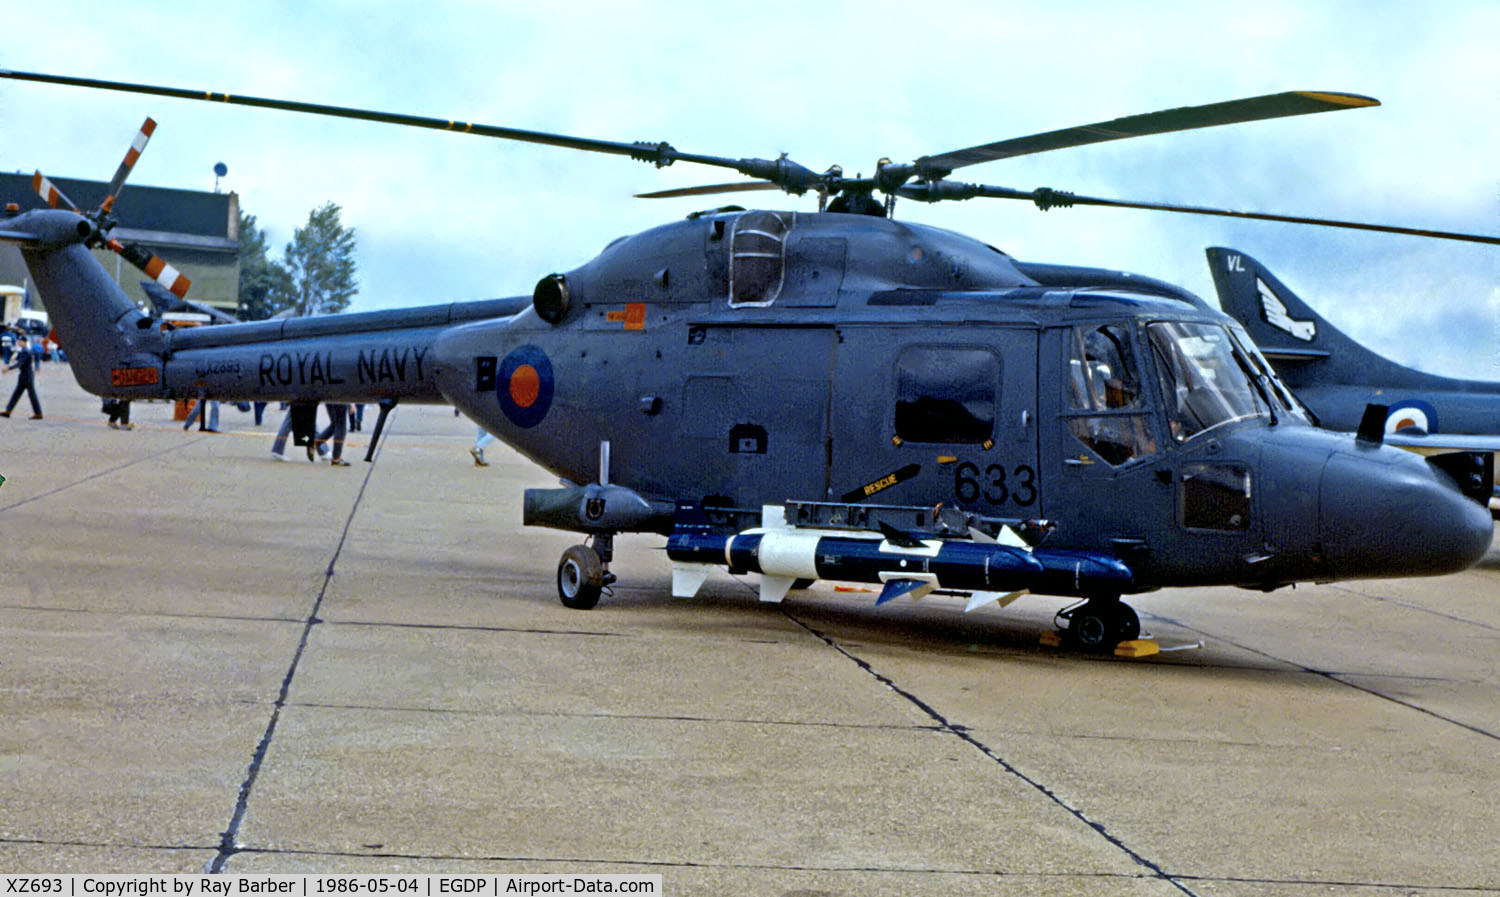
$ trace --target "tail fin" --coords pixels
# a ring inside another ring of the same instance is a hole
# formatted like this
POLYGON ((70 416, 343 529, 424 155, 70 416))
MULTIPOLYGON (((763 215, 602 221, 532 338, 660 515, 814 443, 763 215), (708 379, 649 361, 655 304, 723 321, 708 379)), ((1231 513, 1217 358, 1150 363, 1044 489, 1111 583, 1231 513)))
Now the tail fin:
POLYGON ((50 320, 80 386, 96 394, 126 397, 159 395, 161 380, 160 334, 149 329, 150 319, 131 302, 84 244, 86 220, 70 211, 36 210, 0 221, 0 241, 17 245, 48 310, 50 320))
MULTIPOLYGON (((1308 400, 1305 389, 1344 386, 1365 390, 1377 387, 1385 390, 1416 391, 1425 390, 1492 391, 1492 385, 1451 379, 1409 368, 1374 352, 1330 325, 1257 261, 1242 252, 1224 248, 1208 248, 1207 255, 1223 311, 1241 322, 1265 355, 1274 362, 1287 385, 1308 400)), ((1363 406, 1361 402, 1342 409, 1313 406, 1326 425, 1352 428, 1363 406)))
POLYGON ((1227 248, 1213 247, 1206 251, 1222 310, 1240 322, 1265 355, 1274 361, 1310 362, 1329 358, 1333 352, 1350 348, 1364 350, 1324 320, 1256 260, 1244 253, 1227 248))

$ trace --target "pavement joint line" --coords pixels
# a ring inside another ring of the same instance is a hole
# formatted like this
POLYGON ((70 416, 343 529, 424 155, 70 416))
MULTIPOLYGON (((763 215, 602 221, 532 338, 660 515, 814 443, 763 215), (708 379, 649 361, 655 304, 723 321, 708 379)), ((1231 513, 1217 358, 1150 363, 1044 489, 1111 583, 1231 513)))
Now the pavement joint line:
POLYGON ((445 624, 358 620, 324 620, 325 625, 334 626, 377 627, 466 631, 502 633, 604 637, 639 638, 639 636, 628 633, 581 630, 561 630, 470 624, 445 624))
POLYGON ((1054 790, 1021 770, 976 737, 964 726, 951 722, 928 703, 913 693, 899 686, 889 677, 879 672, 867 661, 840 645, 835 640, 783 610, 788 618, 833 649, 847 658, 871 676, 934 720, 941 728, 969 744, 999 765, 1008 773, 1025 783, 1059 807, 1093 830, 1139 865, 1153 873, 1150 877, 1166 882, 1185 894, 1197 897, 1196 893, 1158 865, 1130 847, 1118 836, 1109 832, 1103 823, 1093 821, 1081 810, 1068 803, 1054 790))
POLYGON ((258 848, 246 847, 238 853, 271 856, 283 855, 449 861, 529 863, 552 863, 573 865, 632 866, 659 868, 778 871, 818 873, 859 873, 1048 879, 1100 879, 1134 881, 1153 880, 1151 876, 1109 872, 1055 872, 995 869, 954 869, 922 867, 832 865, 820 866, 768 863, 709 862, 689 860, 623 859, 588 857, 556 857, 521 855, 473 855, 406 853, 386 851, 375 848, 369 851, 347 851, 288 848, 258 848))
POLYGON ((303 618, 279 616, 253 616, 229 614, 189 613, 178 612, 105 609, 88 607, 60 607, 41 605, 0 605, 7 610, 49 613, 128 617, 230 621, 267 623, 304 623, 303 618))
POLYGON ((1427 614, 1462 624, 1492 631, 1500 631, 1500 627, 1484 622, 1469 619, 1412 603, 1388 596, 1366 593, 1342 584, 1329 584, 1331 589, 1355 596, 1378 602, 1397 606, 1427 614))
POLYGON ((1433 892, 1493 894, 1499 885, 1444 885, 1382 882, 1376 881, 1354 881, 1331 879, 1254 878, 1248 877, 1181 875, 1181 878, 1195 881, 1219 883, 1314 886, 1330 888, 1361 888, 1382 889, 1403 892, 1403 897, 1407 894, 1433 892))
POLYGON ((20 838, 0 836, 0 846, 37 846, 60 847, 77 847, 101 849, 127 849, 157 851, 208 851, 216 849, 214 844, 144 844, 116 843, 70 839, 20 838))
MULTIPOLYGON (((1216 663, 1192 665, 1191 670, 1236 670, 1281 675, 1328 677, 1364 677, 1374 679, 1426 683, 1483 684, 1484 680, 1402 673, 1373 673, 1348 670, 1317 670, 1261 652, 1254 652, 1288 665, 1293 669, 1274 669, 1243 664, 1216 663)), ((643 637, 634 633, 581 630, 562 630, 470 624, 415 623, 395 621, 321 619, 321 623, 328 626, 381 627, 527 634, 633 638, 643 637)), ((226 614, 200 614, 190 613, 0 604, 0 608, 19 611, 109 615, 131 617, 283 623, 301 624, 306 621, 300 617, 266 617, 226 614)), ((999 649, 992 656, 1029 656, 1030 652, 1014 649, 999 649)), ((744 642, 760 644, 782 644, 776 639, 739 639, 744 642)), ((1232 643, 1204 631, 1192 629, 1197 634, 1232 643)), ((1164 617, 1154 617, 1162 622, 1183 625, 1164 617)), ((1255 651, 1247 646, 1235 645, 1245 650, 1255 651)))
POLYGON ((334 574, 337 560, 346 545, 353 522, 368 488, 381 453, 378 449, 372 463, 367 467, 359 490, 352 503, 337 544, 330 557, 319 592, 305 620, 298 644, 282 682, 265 731, 255 749, 246 776, 239 789, 237 801, 228 826, 223 832, 216 857, 206 866, 205 873, 222 873, 227 860, 239 850, 236 842, 239 828, 247 812, 250 796, 278 724, 281 712, 286 705, 291 684, 306 649, 313 627, 321 622, 318 614, 334 574))
POLYGON ((595 712, 579 712, 541 711, 518 709, 487 709, 345 704, 314 702, 288 702, 289 707, 330 710, 379 711, 398 713, 442 714, 476 716, 633 721, 674 722, 808 728, 825 728, 847 730, 904 732, 946 732, 945 728, 939 725, 908 725, 830 722, 811 720, 791 720, 712 717, 666 714, 618 714, 595 712))
POLYGON ((1151 618, 1175 625, 1204 637, 1215 639, 1255 654, 1290 665, 1305 673, 1325 679, 1403 707, 1490 739, 1500 741, 1500 735, 1480 727, 1442 714, 1417 704, 1349 680, 1345 677, 1359 676, 1384 679, 1392 677, 1376 673, 1362 673, 1319 670, 1293 660, 1278 657, 1270 653, 1223 636, 1211 633, 1163 616, 1153 615, 1151 618))
MULTIPOLYGON (((0 505, 0 513, 38 501, 91 481, 157 458, 165 452, 152 452, 142 456, 99 471, 69 483, 64 484, 7 505, 0 505)), ((170 450, 172 451, 196 443, 207 437, 200 436, 170 450)))

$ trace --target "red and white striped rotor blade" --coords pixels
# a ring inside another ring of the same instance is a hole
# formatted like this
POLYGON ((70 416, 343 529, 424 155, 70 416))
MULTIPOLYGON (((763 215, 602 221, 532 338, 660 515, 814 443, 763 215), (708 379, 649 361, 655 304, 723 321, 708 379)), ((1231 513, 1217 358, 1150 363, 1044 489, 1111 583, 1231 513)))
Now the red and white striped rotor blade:
POLYGON ((75 212, 81 213, 77 206, 38 170, 33 174, 33 188, 47 203, 51 208, 58 208, 60 203, 75 212))
POLYGON ((107 194, 100 207, 100 211, 106 213, 110 212, 125 181, 136 162, 144 150, 156 126, 155 120, 147 117, 132 142, 123 160, 110 182, 107 194))
POLYGON ((136 244, 123 244, 117 240, 111 239, 107 245, 179 298, 184 298, 191 285, 191 281, 159 257, 136 244))

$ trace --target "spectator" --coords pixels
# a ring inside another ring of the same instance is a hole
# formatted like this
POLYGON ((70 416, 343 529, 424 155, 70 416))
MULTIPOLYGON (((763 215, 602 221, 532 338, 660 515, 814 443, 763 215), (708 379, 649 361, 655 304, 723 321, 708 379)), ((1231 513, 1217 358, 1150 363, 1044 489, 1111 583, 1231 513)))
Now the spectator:
POLYGON ((220 402, 211 400, 199 399, 190 411, 183 426, 184 431, 189 429, 196 420, 200 425, 200 431, 219 433, 220 402), (207 406, 207 420, 204 419, 205 405, 207 406))
MULTIPOLYGON (((330 425, 316 437, 316 449, 319 456, 326 456, 326 442, 332 437, 332 456, 329 462, 334 466, 351 466, 341 457, 347 433, 348 404, 341 402, 324 404, 330 419, 330 425)), ((309 460, 313 460, 314 447, 310 445, 308 449, 309 460)))
POLYGON ((102 409, 108 416, 108 426, 114 429, 131 430, 135 427, 130 422, 130 401, 118 399, 104 399, 102 409))
POLYGON ((34 412, 30 419, 43 419, 42 410, 34 384, 38 356, 33 353, 27 337, 23 334, 17 339, 17 359, 4 371, 19 370, 18 382, 4 412, 0 412, 0 417, 9 418, 23 391, 27 393, 34 412))
POLYGON ((496 438, 484 428, 479 426, 476 439, 470 453, 474 460, 475 465, 481 467, 490 465, 485 457, 484 447, 496 438))

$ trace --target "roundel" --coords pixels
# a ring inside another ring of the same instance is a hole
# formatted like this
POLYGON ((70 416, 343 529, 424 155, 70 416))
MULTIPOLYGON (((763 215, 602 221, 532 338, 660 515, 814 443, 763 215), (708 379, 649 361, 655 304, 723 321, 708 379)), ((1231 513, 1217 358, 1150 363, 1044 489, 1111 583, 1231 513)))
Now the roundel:
POLYGON ((524 345, 510 352, 500 363, 496 377, 496 393, 500 407, 508 419, 518 427, 529 428, 539 424, 550 409, 554 385, 553 370, 549 359, 538 346, 524 345))
POLYGON ((1418 400, 1404 400, 1390 405, 1384 432, 1388 435, 1404 430, 1414 429, 1424 434, 1435 432, 1438 424, 1436 411, 1429 403, 1418 400))

